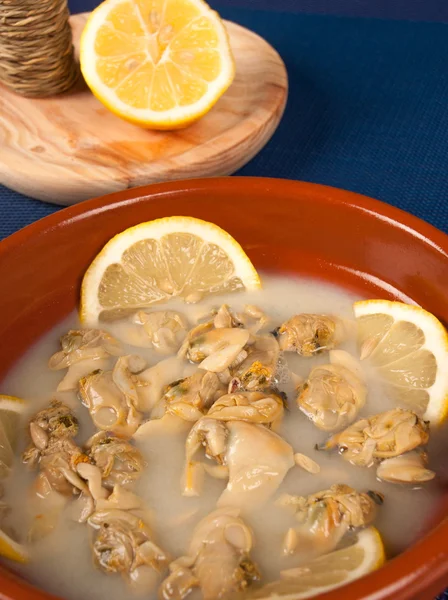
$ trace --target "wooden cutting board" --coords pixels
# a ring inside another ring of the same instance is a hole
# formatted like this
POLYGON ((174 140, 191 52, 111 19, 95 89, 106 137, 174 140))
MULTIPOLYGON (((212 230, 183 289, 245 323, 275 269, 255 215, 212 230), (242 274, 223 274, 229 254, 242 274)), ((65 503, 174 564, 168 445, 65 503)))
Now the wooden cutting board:
MULTIPOLYGON (((287 75, 285 67, 277 52, 263 39, 237 24, 226 22, 236 63, 236 76, 232 85, 208 114, 199 121, 185 129, 171 132, 149 131, 130 124, 110 113, 90 92, 82 81, 71 94, 40 100, 23 98, 0 86, 0 182, 16 191, 41 200, 66 205, 104 194, 157 181, 231 174, 250 160, 268 142, 280 120, 287 100, 287 75)), ((86 13, 71 16, 75 47, 78 52, 79 37, 87 18, 86 13)))

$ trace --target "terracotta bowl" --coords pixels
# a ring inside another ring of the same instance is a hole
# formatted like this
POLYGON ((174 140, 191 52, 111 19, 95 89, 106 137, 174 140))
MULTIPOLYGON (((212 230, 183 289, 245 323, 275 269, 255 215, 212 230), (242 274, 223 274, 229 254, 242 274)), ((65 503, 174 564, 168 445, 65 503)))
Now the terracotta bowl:
MULTIPOLYGON (((247 178, 222 178, 161 184, 131 190, 92 200, 63 210, 27 227, 0 243, 0 278, 3 292, 0 297, 0 380, 20 355, 40 336, 76 306, 82 274, 101 247, 117 232, 143 221, 169 215, 190 215, 213 221, 231 233, 243 246, 258 269, 317 277, 335 282, 370 297, 394 298, 419 303, 447 324, 448 320, 448 236, 410 215, 377 201, 355 194, 312 184, 278 180, 247 178)), ((448 490, 445 503, 433 517, 434 527, 414 546, 389 562, 380 570, 339 590, 326 594, 322 598, 351 600, 370 599, 381 600, 428 599, 436 595, 448 581, 448 490)), ((0 569, 0 595, 16 600, 43 600, 50 597, 17 578, 5 569, 0 569)))

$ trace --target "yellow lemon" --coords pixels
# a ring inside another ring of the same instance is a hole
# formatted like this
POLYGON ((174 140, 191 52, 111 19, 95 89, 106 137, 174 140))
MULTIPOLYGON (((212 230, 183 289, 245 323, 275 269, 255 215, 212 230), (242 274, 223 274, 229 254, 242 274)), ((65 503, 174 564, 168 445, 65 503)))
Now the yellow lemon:
POLYGON ((24 563, 29 561, 28 553, 25 547, 15 541, 3 531, 0 528, 0 556, 7 558, 16 562, 20 562, 24 563))
POLYGON ((14 448, 18 433, 21 416, 26 408, 26 404, 24 400, 16 397, 4 395, 0 395, 0 479, 4 478, 9 474, 14 455, 14 448))
POLYGON ((88 85, 96 97, 115 114, 136 124, 155 129, 173 129, 186 126, 208 112, 232 82, 235 70, 226 30, 219 16, 202 0, 106 0, 91 13, 81 38, 80 51, 81 70, 88 85))
MULTIPOLYGON (((15 443, 18 435, 21 416, 26 409, 26 405, 25 401, 17 397, 0 394, 0 479, 3 479, 9 475, 13 460, 15 443)), ((19 562, 27 562, 28 558, 28 554, 25 547, 13 540, 7 533, 0 529, 0 555, 11 560, 19 562)))
MULTIPOLYGON (((379 532, 372 526, 358 533, 352 544, 317 558, 297 568, 290 569, 281 572, 282 580, 268 585, 254 593, 251 597, 259 599, 280 598, 284 600, 302 600, 323 593, 351 582, 379 568, 385 561, 384 547, 379 532)), ((341 598, 345 597, 341 591, 341 598)))

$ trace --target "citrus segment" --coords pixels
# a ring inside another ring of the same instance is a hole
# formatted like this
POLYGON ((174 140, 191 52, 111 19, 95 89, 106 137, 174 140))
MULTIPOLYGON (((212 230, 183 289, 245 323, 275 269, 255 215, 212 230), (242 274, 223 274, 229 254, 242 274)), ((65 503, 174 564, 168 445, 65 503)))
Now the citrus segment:
MULTIPOLYGON (((15 444, 19 431, 20 419, 26 408, 26 404, 24 400, 13 396, 5 395, 0 395, 0 480, 5 478, 9 475, 13 461, 15 444)), ((4 531, 0 528, 0 556, 18 562, 27 562, 28 556, 26 549, 21 545, 15 541, 4 531)))
POLYGON ((28 553, 25 547, 15 541, 8 535, 4 531, 0 530, 0 556, 1 556, 14 561, 24 563, 29 561, 28 553))
POLYGON ((315 559, 297 568, 290 569, 281 573, 282 577, 281 581, 269 584, 251 596, 258 599, 279 598, 285 600, 302 600, 344 585, 377 569, 385 562, 385 554, 383 544, 379 533, 374 527, 370 527, 358 533, 353 543, 345 547, 315 559))
POLYGON ((26 408, 26 404, 22 399, 12 396, 0 395, 0 479, 4 478, 9 474, 13 460, 15 443, 18 435, 21 416, 26 408))
POLYGON ((439 424, 445 417, 448 411, 448 333, 440 322, 432 315, 420 307, 382 300, 368 300, 355 303, 354 310, 358 325, 358 338, 362 360, 366 359, 376 368, 376 372, 385 385, 386 393, 399 404, 410 406, 426 419, 439 424))

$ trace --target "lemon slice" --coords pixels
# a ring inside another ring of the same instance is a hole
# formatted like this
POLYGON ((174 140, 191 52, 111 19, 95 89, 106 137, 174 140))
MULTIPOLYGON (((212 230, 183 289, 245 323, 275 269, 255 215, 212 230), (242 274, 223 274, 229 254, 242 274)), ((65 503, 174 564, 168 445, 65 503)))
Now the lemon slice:
POLYGON ((26 408, 26 404, 24 400, 16 397, 4 395, 0 395, 0 479, 5 478, 9 473, 12 465, 14 454, 14 448, 19 430, 20 419, 26 408))
POLYGON ((0 556, 1 556, 14 561, 23 563, 28 562, 29 558, 27 550, 24 546, 15 541, 3 531, 0 528, 0 556))
POLYGON ((385 553, 380 534, 374 527, 370 527, 357 534, 353 544, 315 559, 297 568, 281 572, 282 577, 280 581, 269 584, 253 594, 250 598, 282 598, 282 600, 300 600, 314 596, 349 583, 381 567, 385 561, 385 553))
POLYGON ((435 424, 442 423, 448 412, 448 333, 440 322, 431 314, 417 306, 382 300, 368 300, 354 303, 354 311, 358 325, 358 339, 362 359, 368 359, 385 386, 388 396, 399 404, 409 406, 425 419, 435 424))
POLYGON ((97 98, 118 116, 137 124, 156 129, 168 129, 182 127, 198 119, 211 108, 232 82, 234 75, 234 64, 225 27, 217 14, 202 0, 106 0, 91 13, 82 35, 80 45, 81 70, 88 85, 97 98))
POLYGON ((259 276, 241 246, 226 232, 214 224, 190 217, 168 217, 137 225, 122 232, 110 240, 96 257, 88 269, 82 282, 80 316, 83 323, 90 325, 97 324, 100 316, 106 318, 106 312, 144 307, 178 296, 191 303, 210 293, 222 293, 240 290, 255 290, 261 287, 259 276))
MULTIPOLYGON (((24 400, 13 396, 4 395, 0 395, 0 479, 3 479, 9 475, 14 457, 14 449, 16 440, 19 432, 20 420, 26 408, 26 404, 24 400)), ((28 556, 26 549, 20 544, 15 541, 4 531, 0 529, 0 555, 11 560, 19 562, 27 562, 28 556)))

